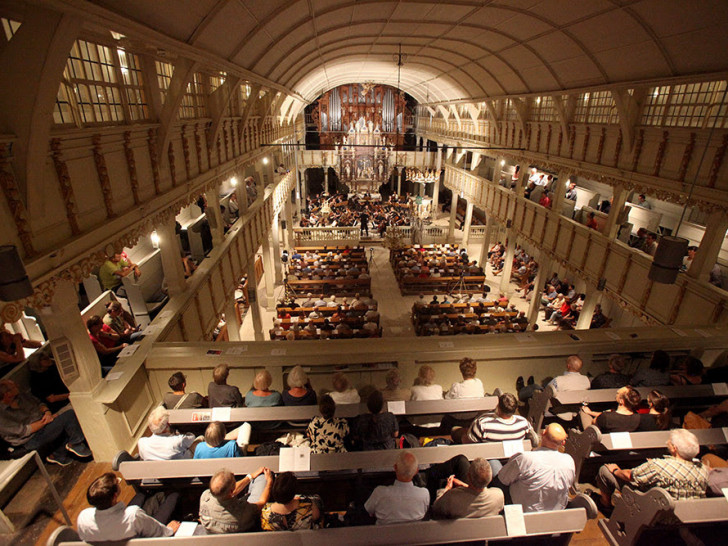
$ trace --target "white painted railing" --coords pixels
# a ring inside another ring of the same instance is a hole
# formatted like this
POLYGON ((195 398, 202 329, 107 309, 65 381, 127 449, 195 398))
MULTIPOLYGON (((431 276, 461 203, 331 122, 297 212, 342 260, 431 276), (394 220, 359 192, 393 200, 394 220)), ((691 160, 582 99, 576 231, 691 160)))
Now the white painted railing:
POLYGON ((486 226, 482 225, 472 226, 471 224, 469 234, 469 240, 471 241, 476 240, 480 240, 485 238, 486 226))
POLYGON ((354 226, 352 227, 306 227, 294 229, 296 244, 322 241, 327 242, 337 242, 343 244, 358 244, 360 237, 360 226, 354 226))

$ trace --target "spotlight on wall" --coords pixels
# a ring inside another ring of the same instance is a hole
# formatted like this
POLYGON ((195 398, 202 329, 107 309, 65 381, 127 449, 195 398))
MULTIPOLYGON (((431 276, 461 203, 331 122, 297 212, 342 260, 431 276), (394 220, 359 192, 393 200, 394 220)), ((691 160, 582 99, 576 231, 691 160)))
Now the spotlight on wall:
POLYGON ((264 165, 266 165, 270 162, 269 161, 268 157, 264 157, 262 161, 264 165))
POLYGON ((238 182, 237 178, 233 176, 230 180, 230 183, 232 187, 236 187, 238 183, 238 182))
POLYGON ((159 248, 160 242, 160 238, 157 232, 153 231, 150 236, 151 241, 153 246, 155 249, 159 248))
POLYGON ((33 295, 33 288, 28 277, 23 263, 18 253, 17 248, 13 245, 1 245, 0 250, 0 300, 8 302, 22 299, 33 295))
POLYGON ((688 240, 680 237, 668 236, 662 236, 657 247, 653 258, 653 262, 648 274, 648 278, 653 281, 664 284, 671 284, 675 282, 680 269, 689 244, 688 240))
POLYGON ((505 166, 506 162, 505 160, 501 160, 501 162, 500 163, 502 167, 505 166))

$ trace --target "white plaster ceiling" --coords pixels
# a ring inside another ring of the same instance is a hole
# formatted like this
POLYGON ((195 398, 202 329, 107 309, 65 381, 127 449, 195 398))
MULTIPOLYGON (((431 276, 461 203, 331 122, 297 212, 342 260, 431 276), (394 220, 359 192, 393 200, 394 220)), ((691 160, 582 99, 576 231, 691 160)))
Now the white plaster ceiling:
POLYGON ((728 0, 521 0, 481 1, 464 0, 428 1, 338 0, 94 0, 96 4, 188 44, 213 54, 302 95, 308 101, 339 84, 368 81, 397 85, 422 102, 523 94, 728 70, 728 0), (407 57, 399 74, 394 57, 400 44, 407 57))

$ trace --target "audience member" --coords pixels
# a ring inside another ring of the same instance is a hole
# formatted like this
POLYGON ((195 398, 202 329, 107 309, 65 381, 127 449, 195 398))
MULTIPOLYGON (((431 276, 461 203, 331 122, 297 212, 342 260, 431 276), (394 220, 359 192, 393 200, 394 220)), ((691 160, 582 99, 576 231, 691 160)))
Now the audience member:
POLYGON ((189 393, 185 392, 186 386, 186 376, 181 372, 176 372, 168 379, 168 384, 172 392, 165 393, 163 397, 163 405, 168 409, 190 409, 206 407, 208 403, 203 396, 194 391, 189 393))
POLYGON ((667 396, 657 390, 651 390, 647 397, 648 407, 648 413, 640 413, 640 423, 638 431, 645 431, 666 430, 669 428, 671 419, 670 402, 667 396))
POLYGON ((139 267, 126 257, 123 257, 122 254, 117 252, 110 256, 99 269, 99 279, 104 290, 110 290, 121 296, 125 296, 126 294, 122 286, 122 278, 127 276, 132 273, 138 278, 141 274, 139 267))
POLYGON ((349 433, 349 426, 346 419, 334 417, 336 408, 336 404, 330 395, 323 395, 319 402, 319 409, 322 416, 315 416, 308 425, 306 434, 310 442, 312 453, 322 453, 343 452, 347 451, 344 444, 344 439, 349 433))
POLYGON ((415 486, 412 481, 418 470, 417 458, 410 451, 402 451, 398 456, 394 467, 396 478, 393 486, 380 486, 376 487, 364 505, 366 511, 372 516, 376 517, 377 525, 411 522, 423 519, 427 513, 430 502, 430 495, 428 489, 415 486))
POLYGON ((694 434, 685 429, 675 429, 670 432, 667 447, 669 454, 661 459, 650 459, 633 469, 621 469, 617 464, 606 464, 600 468, 597 478, 597 484, 601 492, 601 500, 604 507, 611 506, 612 494, 626 484, 644 491, 654 487, 662 487, 676 500, 705 497, 708 484, 708 470, 701 462, 693 462, 700 449, 699 441, 694 434))
POLYGON ((452 439, 458 443, 471 443, 498 442, 513 440, 531 439, 534 444, 539 440, 526 418, 516 414, 518 407, 518 401, 512 393, 504 393, 499 396, 498 404, 494 413, 487 413, 475 418, 469 428, 455 428, 452 432, 452 439))
POLYGON ((465 358, 460 361, 459 368, 464 381, 453 383, 450 389, 445 395, 445 399, 472 398, 479 398, 485 396, 484 388, 481 380, 475 377, 477 370, 477 365, 476 361, 470 358, 465 358))
POLYGON ((61 378, 54 360, 49 354, 42 354, 36 359, 30 359, 30 382, 31 392, 36 398, 45 403, 52 413, 56 413, 69 403, 69 393, 68 389, 61 378))
POLYGON ((85 322, 89 333, 89 337, 99 358, 103 377, 114 367, 118 354, 129 344, 120 342, 119 337, 112 331, 110 327, 104 324, 101 318, 97 315, 93 315, 85 322))
POLYGON ((124 317, 124 312, 120 302, 113 300, 106 305, 107 311, 103 318, 103 323, 116 333, 122 342, 131 343, 144 336, 144 333, 127 322, 124 317))
POLYGON ((629 384, 629 377, 621 372, 626 364, 624 356, 617 354, 613 354, 609 356, 608 365, 608 370, 591 380, 591 389, 605 389, 620 388, 629 384))
POLYGON ((322 512, 319 497, 310 497, 296 494, 298 484, 296 476, 290 472, 283 472, 276 477, 273 483, 270 496, 272 502, 268 502, 262 509, 261 522, 263 531, 274 531, 310 529, 320 528, 322 521, 322 512))
POLYGON ((337 405, 346 404, 358 404, 361 400, 359 394, 356 389, 352 388, 348 379, 345 374, 338 372, 332 376, 332 383, 334 390, 329 394, 337 405))
POLYGON ((41 347, 42 343, 38 341, 31 341, 24 338, 21 334, 17 333, 13 334, 3 328, 0 332, 0 369, 7 365, 16 364, 22 362, 25 358, 24 348, 37 348, 41 347))
POLYGON ((397 419, 390 411, 383 411, 384 407, 384 400, 380 391, 376 390, 369 395, 367 402, 367 406, 369 413, 358 416, 356 433, 358 438, 361 442, 363 451, 371 450, 396 449, 396 444, 395 440, 399 434, 397 419))
POLYGON ((433 383, 435 376, 435 370, 430 366, 424 365, 420 367, 417 378, 415 378, 414 384, 411 390, 412 396, 411 400, 434 400, 443 399, 443 390, 441 386, 433 383))
POLYGON ((504 494, 499 488, 486 488, 492 479, 492 470, 487 460, 479 457, 468 463, 466 457, 459 455, 468 466, 465 482, 460 480, 453 474, 447 478, 447 485, 443 491, 439 493, 432 507, 433 517, 443 519, 468 518, 478 518, 497 514, 504 508, 504 494))
POLYGON ((213 382, 209 383, 208 390, 209 405, 211 408, 218 407, 243 407, 244 403, 243 398, 238 387, 227 384, 227 379, 229 375, 229 368, 227 364, 219 364, 213 371, 213 382))
POLYGON ((269 407, 282 405, 283 400, 279 391, 269 390, 272 383, 272 375, 266 370, 261 370, 255 376, 252 389, 248 391, 245 397, 245 405, 248 407, 269 407))
POLYGON ((151 412, 148 418, 148 427, 153 435, 140 438, 138 442, 138 450, 141 460, 158 460, 191 459, 194 451, 192 447, 195 441, 195 436, 190 433, 184 435, 172 433, 169 423, 169 412, 161 406, 157 406, 151 412))
POLYGON ((673 385, 695 385, 703 383, 703 376, 704 368, 703 364, 699 359, 692 356, 684 356, 678 360, 676 369, 670 375, 670 383, 673 385))
POLYGON ((403 401, 410 400, 411 394, 411 390, 401 387, 401 376, 398 368, 392 368, 387 373, 385 377, 386 384, 385 388, 381 391, 385 402, 392 401, 403 401))
POLYGON ((497 474, 495 483, 504 490, 506 504, 521 504, 524 512, 550 511, 563 509, 567 506, 569 489, 573 483, 575 475, 575 466, 572 457, 559 451, 567 440, 567 435, 562 426, 555 422, 546 427, 541 436, 541 444, 539 448, 529 452, 518 453, 510 458, 508 462, 497 474))
POLYGON ((613 411, 595 412, 591 410, 588 406, 583 406, 580 412, 582 427, 584 429, 591 425, 597 426, 602 433, 625 432, 633 432, 639 429, 641 420, 639 414, 636 413, 641 401, 641 397, 638 391, 629 385, 621 388, 617 391, 616 398, 618 405, 617 409, 613 411))
POLYGON ((670 364, 670 357, 665 351, 657 350, 653 354, 648 368, 640 368, 632 377, 630 381, 630 385, 636 387, 665 386, 670 384, 670 377, 668 371, 670 364))
POLYGON ((109 541, 121 541, 134 538, 157 537, 172 537, 181 524, 177 521, 170 521, 172 513, 179 497, 178 493, 169 494, 152 517, 139 506, 145 497, 141 494, 136 496, 128 506, 119 500, 121 490, 119 486, 121 479, 109 471, 96 479, 88 488, 86 498, 91 507, 81 511, 77 520, 77 530, 81 540, 92 543, 101 543, 109 541))
POLYGON ((581 374, 581 370, 583 366, 583 362, 581 358, 575 355, 570 355, 566 361, 566 372, 560 376, 553 379, 549 384, 555 392, 573 391, 580 390, 588 390, 590 387, 590 379, 585 375, 581 374))
POLYGON ((206 459, 219 458, 238 457, 243 455, 237 442, 233 439, 227 439, 227 432, 224 424, 215 420, 207 426, 204 436, 205 442, 197 444, 194 453, 194 459, 206 459))
POLYGON ((269 469, 261 467, 254 472, 237 481, 233 473, 225 469, 218 470, 211 478, 209 489, 205 490, 200 498, 199 515, 199 521, 209 534, 220 534, 235 533, 258 530, 260 526, 261 510, 266 504, 270 495, 272 480, 272 475, 269 469), (249 492, 247 497, 241 495, 247 487, 249 492))
POLYGON ((55 414, 43 403, 28 393, 19 391, 18 385, 13 380, 0 380, 0 437, 16 451, 21 448, 28 452, 53 447, 59 439, 63 440, 46 459, 47 462, 61 466, 68 466, 72 461, 66 451, 83 458, 92 456, 74 411, 69 405, 55 414))
POLYGON ((315 405, 317 401, 316 392, 312 389, 307 375, 301 366, 296 366, 288 373, 287 381, 289 389, 282 393, 282 400, 284 405, 289 406, 315 405))

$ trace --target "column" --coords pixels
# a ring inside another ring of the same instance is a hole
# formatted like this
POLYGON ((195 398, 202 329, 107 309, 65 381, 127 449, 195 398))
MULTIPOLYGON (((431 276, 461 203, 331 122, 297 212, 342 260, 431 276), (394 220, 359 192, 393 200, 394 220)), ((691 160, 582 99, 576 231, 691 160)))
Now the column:
POLYGON ((263 200, 265 196, 265 192, 264 171, 263 166, 256 163, 255 168, 256 173, 254 179, 256 187, 257 193, 256 201, 263 200))
POLYGON ((450 243, 454 242, 456 214, 457 214, 458 195, 457 190, 453 187, 452 192, 451 207, 450 214, 447 239, 450 243))
POLYGON ((515 191, 517 196, 522 197, 524 196, 525 188, 526 188, 529 175, 529 168, 525 165, 521 165, 520 170, 520 175, 516 183, 515 191))
POLYGON ((486 211, 486 230, 483 243, 480 255, 479 264, 485 271, 485 264, 488 258, 488 254, 489 248, 492 244, 493 234, 495 230, 495 219, 492 214, 488 211, 486 211))
POLYGON ((280 245, 280 213, 275 213, 272 221, 270 242, 271 244, 271 258, 274 266, 275 282, 277 284, 281 284, 283 280, 282 273, 282 263, 280 259, 281 250, 280 245))
POLYGON ((244 178, 241 174, 237 176, 238 182, 236 186, 235 191, 237 196, 239 211, 239 217, 242 218, 246 214, 248 209, 247 196, 246 186, 244 178))
POLYGON ((468 201, 463 229, 463 234, 462 243, 461 243, 463 247, 467 247, 469 240, 469 233, 471 225, 473 210, 473 203, 470 201, 468 201))
POLYGON ((240 325, 236 308, 236 303, 232 294, 226 301, 224 310, 226 322, 229 341, 241 341, 240 332, 240 325))
POLYGON ((435 170, 437 174, 438 172, 438 177, 433 186, 432 216, 433 221, 437 219, 437 212, 439 204, 440 176, 442 168, 442 148, 438 145, 436 153, 435 166, 435 170))
POLYGON ((324 172, 324 192, 329 192, 329 173, 328 166, 324 166, 323 168, 324 172))
POLYGON ((164 276, 168 289, 168 293, 170 297, 182 293, 187 287, 181 256, 181 251, 178 237, 175 231, 174 217, 169 221, 156 227, 156 231, 160 241, 159 245, 164 276))
POLYGON ((707 223, 706 229, 694 258, 687 274, 692 277, 704 282, 708 282, 710 277, 710 273, 717 261, 718 256, 728 228, 728 216, 722 211, 717 211, 710 214, 707 223))
POLYGON ((213 187, 205 192, 207 203, 206 215, 212 232, 213 244, 216 246, 220 244, 224 238, 223 221, 220 209, 218 186, 213 187))
POLYGON ((543 285, 552 268, 553 261, 547 257, 545 253, 541 252, 538 261, 538 268, 534 283, 534 289, 531 296, 527 313, 528 324, 531 329, 538 319, 538 315, 541 305, 541 293, 543 285))
POLYGON ((256 256, 254 255, 248 264, 247 270, 248 282, 248 302, 253 324, 254 338, 255 341, 263 341, 264 339, 260 309, 259 305, 258 290, 255 267, 255 260, 256 256))
POLYGON ((262 243, 265 290, 265 299, 262 304, 268 309, 275 308, 274 295, 274 276, 275 266, 272 259, 271 252, 271 245, 268 236, 262 243))
POLYGON ((302 169, 300 174, 301 194, 301 206, 299 210, 307 206, 308 191, 307 187, 306 170, 302 169))
POLYGON ((578 330, 589 329, 594 311, 596 306, 601 300, 602 292, 591 286, 587 286, 586 291, 586 296, 585 301, 577 322, 576 329, 578 330))
POLYGON ((286 234, 285 241, 286 239, 286 247, 290 250, 292 250, 294 245, 293 216, 293 206, 291 202, 291 197, 289 194, 285 202, 286 234))
POLYGON ((401 195, 402 193, 402 178, 404 167, 398 167, 397 188, 397 195, 401 195))
POLYGON ((558 180, 553 185, 552 206, 552 210, 560 215, 566 191, 566 185, 569 183, 570 173, 565 171, 558 174, 558 180))
POLYGON ((515 252, 516 242, 516 234, 514 228, 508 228, 507 243, 506 253, 504 259, 504 266, 501 275, 500 288, 499 286, 500 291, 508 295, 510 292, 510 280, 515 252))
POLYGON ((620 184, 613 187, 613 198, 608 217, 603 230, 603 234, 613 240, 618 234, 620 225, 618 222, 621 215, 624 209, 628 193, 622 184, 620 184))

